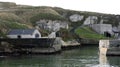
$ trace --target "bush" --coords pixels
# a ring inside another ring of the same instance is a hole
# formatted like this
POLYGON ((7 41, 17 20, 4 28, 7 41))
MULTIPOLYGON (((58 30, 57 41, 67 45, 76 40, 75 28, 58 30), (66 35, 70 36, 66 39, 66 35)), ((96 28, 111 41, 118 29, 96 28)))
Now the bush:
POLYGON ((66 41, 74 39, 74 37, 70 32, 69 30, 61 28, 57 33, 57 36, 62 37, 63 40, 66 41))

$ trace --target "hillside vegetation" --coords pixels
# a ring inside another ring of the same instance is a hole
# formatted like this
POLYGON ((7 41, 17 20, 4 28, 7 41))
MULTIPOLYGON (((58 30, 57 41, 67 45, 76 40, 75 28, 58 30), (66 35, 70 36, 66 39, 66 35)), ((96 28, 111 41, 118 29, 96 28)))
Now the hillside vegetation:
MULTIPOLYGON (((100 39, 105 37, 102 35, 100 35, 91 30, 89 27, 77 28, 82 25, 86 19, 87 18, 90 16, 95 16, 99 19, 95 22, 99 23, 103 18, 105 20, 104 23, 111 24, 114 26, 120 25, 119 24, 120 20, 120 16, 118 15, 105 14, 92 12, 78 11, 71 10, 59 8, 60 7, 55 7, 39 6, 38 7, 23 5, 17 5, 14 3, 4 2, 0 2, 1 5, 0 6, 1 10, 0 8, 0 36, 2 36, 8 32, 8 31, 12 29, 29 28, 35 28, 35 23, 40 20, 42 19, 47 20, 53 20, 66 21, 70 23, 68 23, 69 25, 69 29, 67 30, 62 30, 62 31, 60 30, 61 33, 64 33, 64 35, 62 34, 60 34, 64 36, 62 36, 65 40, 67 39, 74 38, 71 36, 71 31, 69 30, 76 28, 75 33, 76 34, 80 36, 78 37, 85 38, 92 38, 97 39, 95 38, 100 39), (74 15, 72 14, 76 14, 84 16, 84 18, 80 21, 73 22, 69 19, 71 15, 74 15)), ((44 33, 41 35, 48 34, 47 32, 42 29, 40 29, 41 33, 44 33)), ((73 34, 74 32, 74 31, 72 31, 73 34)))
POLYGON ((66 19, 64 18, 63 17, 59 15, 55 15, 50 13, 40 13, 36 15, 32 17, 31 17, 30 21, 34 24, 36 23, 34 22, 41 20, 39 19, 43 19, 54 20, 61 20, 61 21, 66 19))
POLYGON ((80 28, 80 27, 76 29, 75 32, 78 36, 79 35, 80 38, 93 39, 105 39, 106 37, 95 32, 91 29, 88 27, 84 27, 80 28))

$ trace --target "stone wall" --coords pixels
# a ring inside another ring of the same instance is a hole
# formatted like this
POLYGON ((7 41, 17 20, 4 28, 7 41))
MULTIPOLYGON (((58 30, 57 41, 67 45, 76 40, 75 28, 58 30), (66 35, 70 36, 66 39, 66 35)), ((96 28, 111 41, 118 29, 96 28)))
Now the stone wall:
POLYGON ((109 32, 107 33, 113 34, 112 29, 112 25, 110 24, 93 24, 92 27, 93 30, 100 34, 104 34, 104 32, 109 32))

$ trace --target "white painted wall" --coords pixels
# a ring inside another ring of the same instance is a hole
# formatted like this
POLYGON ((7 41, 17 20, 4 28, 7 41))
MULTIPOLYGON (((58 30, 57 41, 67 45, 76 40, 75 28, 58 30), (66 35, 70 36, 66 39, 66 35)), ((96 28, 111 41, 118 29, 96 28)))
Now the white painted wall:
MULTIPOLYGON (((41 35, 39 31, 37 30, 36 29, 32 35, 20 35, 22 39, 23 38, 35 38, 35 34, 39 34, 39 37, 37 38, 41 38, 41 35)), ((7 35, 8 38, 18 38, 18 35, 7 35)))
POLYGON ((35 34, 39 34, 39 37, 37 38, 41 38, 41 35, 39 31, 37 30, 35 30, 32 36, 34 38, 35 38, 35 34))
MULTIPOLYGON (((22 39, 23 38, 35 38, 31 35, 20 35, 22 39)), ((8 38, 18 38, 18 35, 7 35, 8 38)))
POLYGON ((56 34, 57 33, 53 32, 49 35, 48 34, 48 38, 56 38, 56 34))

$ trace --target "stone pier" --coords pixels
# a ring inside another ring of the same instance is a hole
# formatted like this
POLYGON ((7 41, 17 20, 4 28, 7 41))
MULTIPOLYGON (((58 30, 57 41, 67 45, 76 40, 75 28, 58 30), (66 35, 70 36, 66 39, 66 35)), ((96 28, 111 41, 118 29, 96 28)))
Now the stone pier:
POLYGON ((120 40, 100 40, 99 42, 99 46, 100 54, 109 55, 120 55, 120 40))

